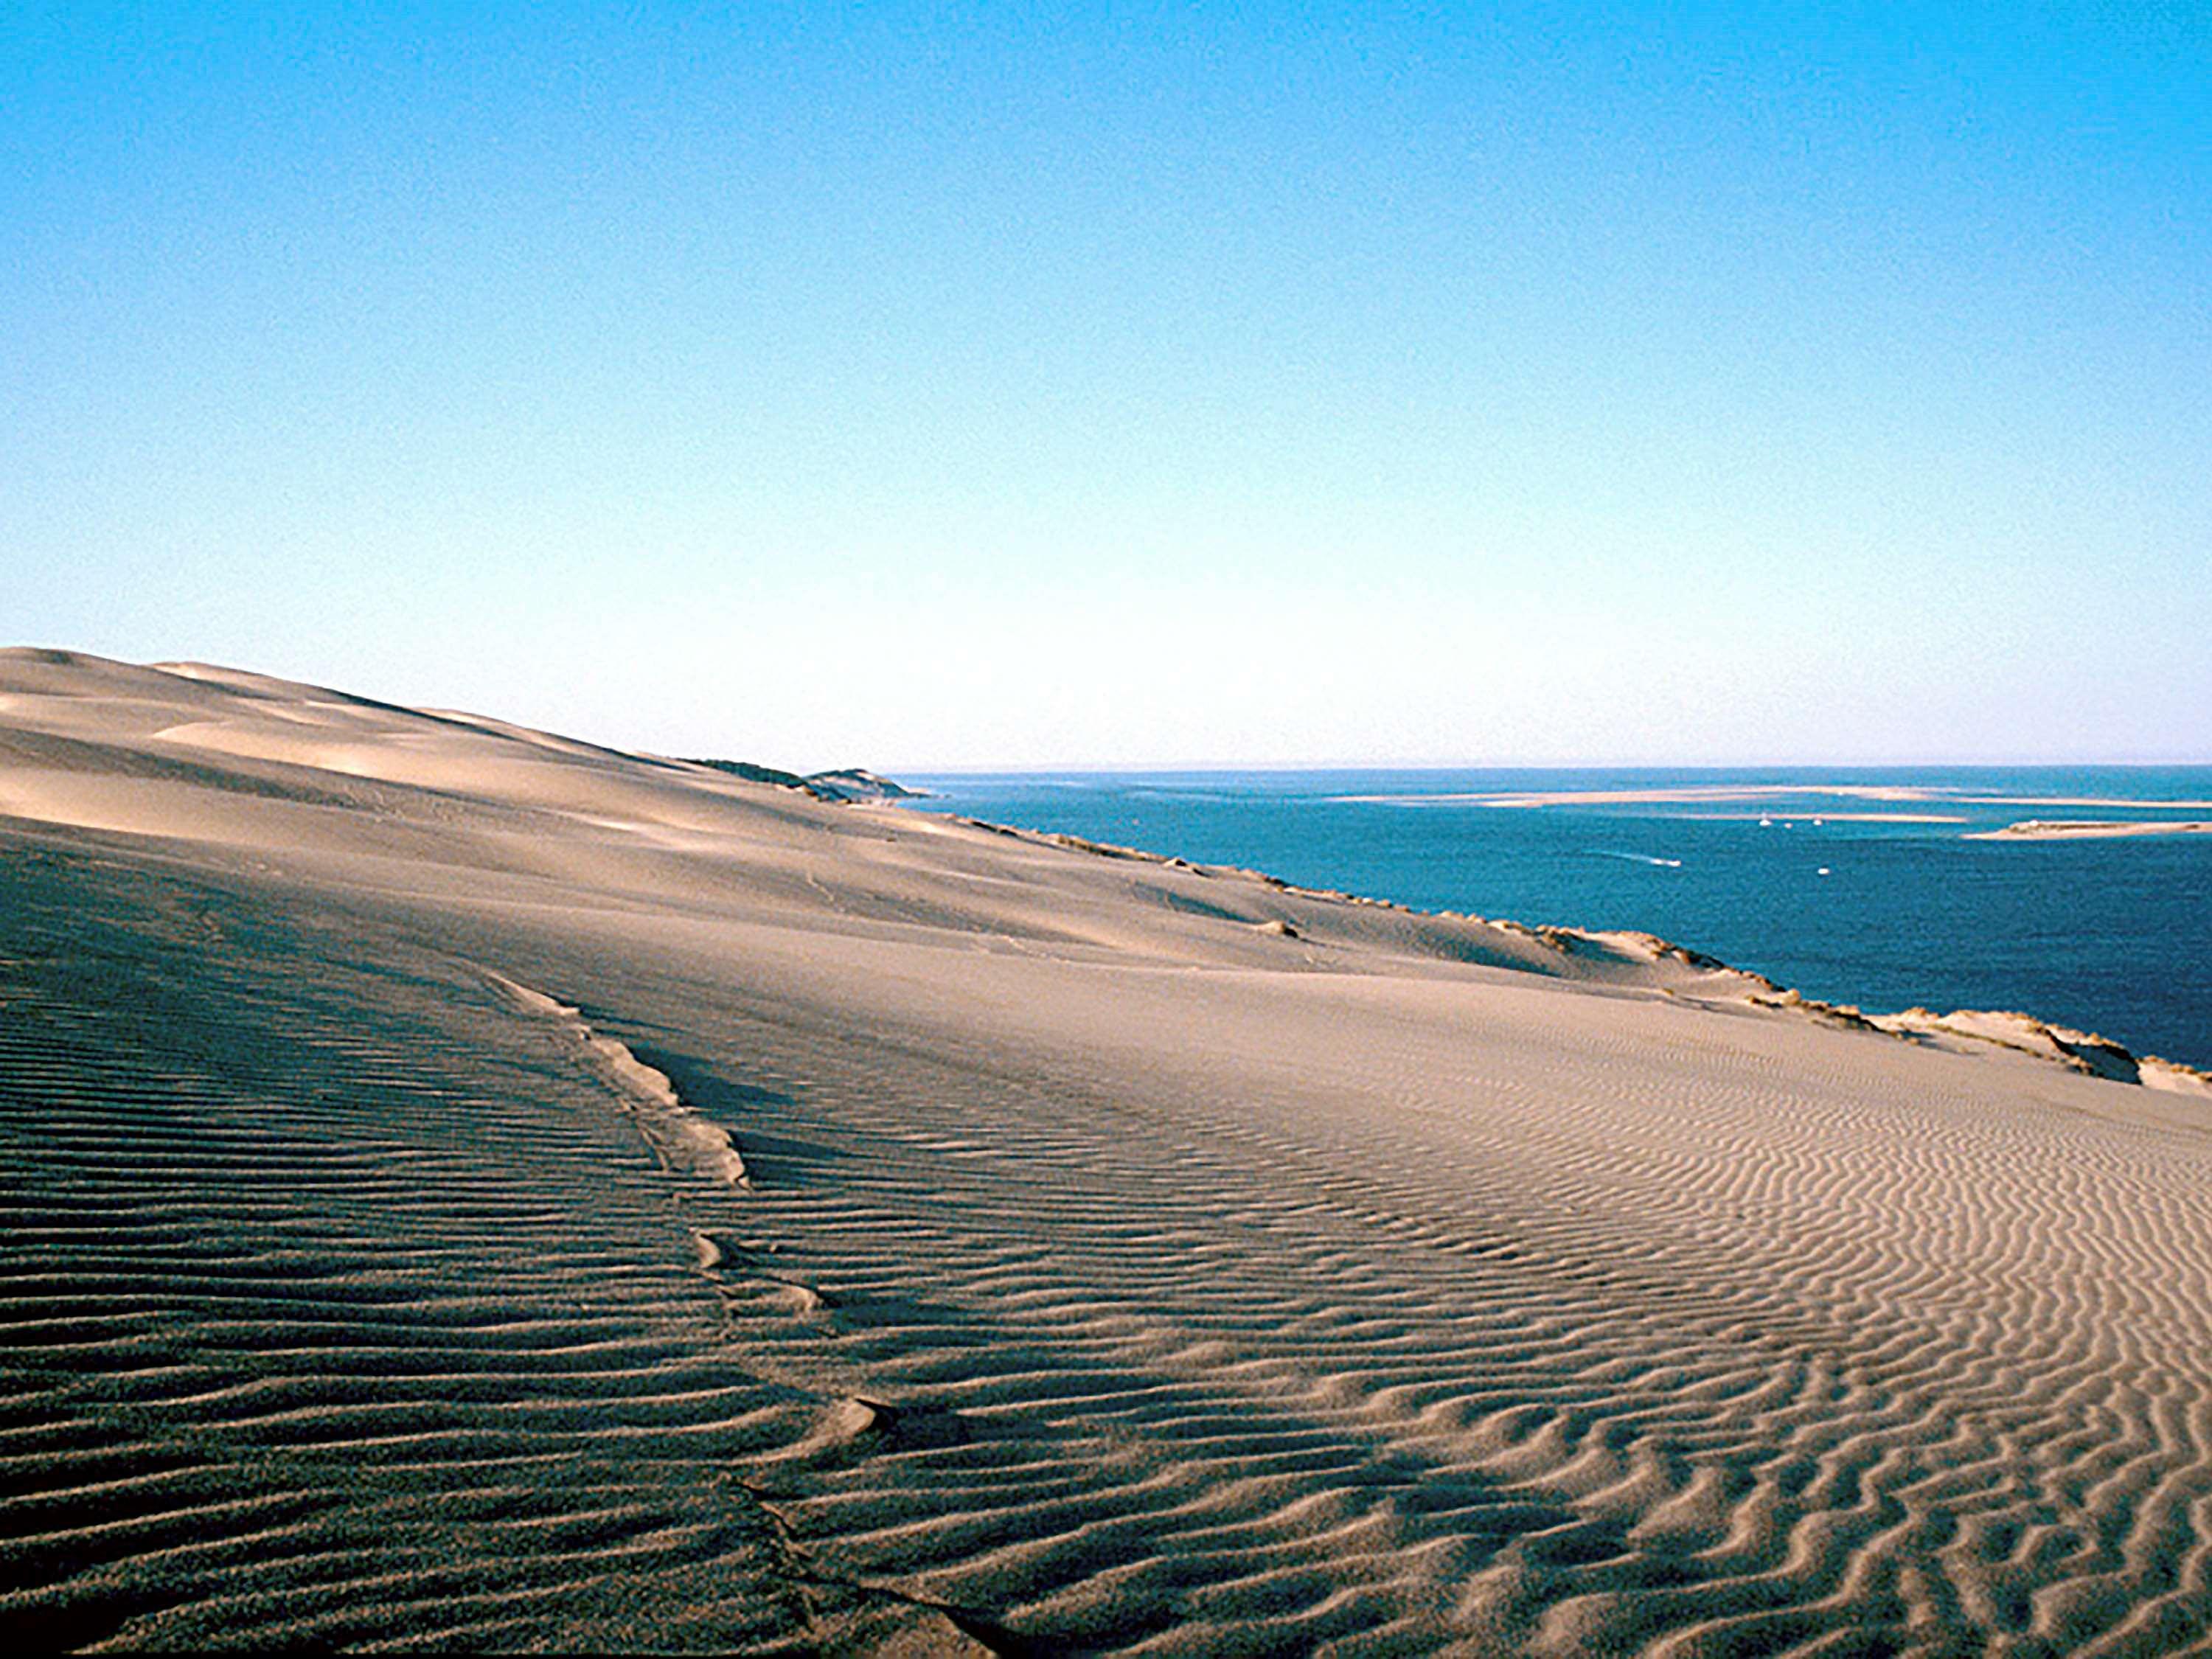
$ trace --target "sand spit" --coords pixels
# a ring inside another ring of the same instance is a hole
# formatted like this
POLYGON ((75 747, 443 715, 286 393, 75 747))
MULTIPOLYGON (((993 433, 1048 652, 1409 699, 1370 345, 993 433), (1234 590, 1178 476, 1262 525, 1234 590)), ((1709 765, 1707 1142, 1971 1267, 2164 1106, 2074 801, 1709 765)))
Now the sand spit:
POLYGON ((1997 841, 2031 841, 2069 840, 2148 836, 2212 834, 2212 821, 2075 820, 2029 820, 2014 823, 2001 829, 1969 835, 1965 839, 1997 841))
MULTIPOLYGON (((1341 801, 1414 807, 1478 806, 1522 810, 1565 806, 1641 805, 1692 805, 1773 800, 1778 797, 1821 798, 1942 806, 1966 805, 2119 806, 2193 811, 2212 807, 2212 801, 2183 799, 1973 795, 1942 789, 1900 785, 1731 784, 1653 788, 1573 790, 1530 793, 1443 793, 1423 794, 1355 794, 1335 797, 1341 801)), ((1977 840, 2045 840, 2116 836, 2212 833, 2212 823, 2131 820, 2028 821, 1961 836, 1977 840)), ((1821 808, 1822 819, 1838 822, 1936 823, 1967 822, 1964 817, 1939 811, 1840 811, 1821 808)), ((1669 814, 1709 821, 1745 821, 1784 816, 1779 807, 1770 807, 1767 812, 1669 814)))
POLYGON ((2182 1091, 2121 1085, 2117 1048, 2015 1016, 1929 1015, 1917 1035, 1805 1004, 1662 940, 1433 916, 915 814, 842 806, 715 772, 264 679, 0 653, 1 1321, 0 1626, 29 1647, 389 1646, 925 1652, 2161 1652, 2202 1648, 2212 1620, 2212 1108, 2182 1091), (726 1132, 750 1187, 688 1164, 671 1119, 726 1132))
POLYGON ((1543 792, 1488 792, 1423 794, 1357 794, 1337 797, 1343 801, 1405 805, 1476 805, 1501 808, 1529 809, 1563 805, 1722 803, 1765 799, 1781 796, 1825 798, 1905 803, 1937 801, 1945 798, 1941 791, 1913 786, 1849 784, 1729 784, 1640 788, 1571 790, 1543 792))
MULTIPOLYGON (((1915 812, 1838 811, 1823 808, 1817 823, 1860 823, 1936 824, 1960 823, 1971 821, 1960 814, 1923 811, 1915 812)), ((1772 820, 1770 811, 1750 811, 1739 812, 1673 812, 1662 815, 1667 818, 1696 822, 1727 822, 1755 823, 1772 820)))

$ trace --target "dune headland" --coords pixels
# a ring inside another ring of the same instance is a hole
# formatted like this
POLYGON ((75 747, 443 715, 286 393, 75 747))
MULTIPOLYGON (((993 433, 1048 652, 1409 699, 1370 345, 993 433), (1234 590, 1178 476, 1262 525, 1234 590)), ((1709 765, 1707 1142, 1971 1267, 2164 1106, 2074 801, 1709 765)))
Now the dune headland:
POLYGON ((878 801, 918 798, 925 793, 859 767, 802 775, 750 762, 708 758, 690 763, 753 781, 772 783, 832 801, 878 801))
POLYGON ((1437 915, 1229 869, 889 806, 882 780, 640 756, 453 710, 416 710, 229 669, 0 651, 0 1121, 7 1137, 0 1625, 28 1650, 231 1646, 889 1652, 2146 1653, 2199 1650, 2212 1635, 2212 1078, 2026 1015, 1823 1005, 1652 936, 1437 915))

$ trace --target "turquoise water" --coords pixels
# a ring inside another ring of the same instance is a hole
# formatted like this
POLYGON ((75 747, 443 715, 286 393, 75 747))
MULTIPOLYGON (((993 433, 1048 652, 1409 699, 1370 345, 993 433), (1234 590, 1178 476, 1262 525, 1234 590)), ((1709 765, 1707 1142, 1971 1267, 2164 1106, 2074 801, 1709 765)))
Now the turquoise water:
POLYGON ((2027 819, 2212 819, 2212 767, 1930 769, 1338 771, 951 775, 908 779, 936 793, 922 807, 1264 871, 1297 883, 1528 922, 1643 929, 1757 970, 1808 995, 1884 1011, 1915 1005, 2019 1009, 2187 1063, 2212 1067, 2212 835, 2045 842, 1978 842, 1965 835, 2027 819), (1453 796, 1582 795, 1563 804, 1513 805, 1453 796), (1597 801, 1595 793, 1705 792, 1692 799, 1597 801))

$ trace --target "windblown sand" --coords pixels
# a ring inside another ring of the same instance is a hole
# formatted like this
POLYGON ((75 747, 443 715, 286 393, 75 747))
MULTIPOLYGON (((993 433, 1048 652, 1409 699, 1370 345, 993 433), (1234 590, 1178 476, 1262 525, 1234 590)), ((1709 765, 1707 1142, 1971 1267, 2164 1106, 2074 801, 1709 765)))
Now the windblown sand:
POLYGON ((1653 941, 1438 918, 891 809, 835 805, 701 769, 236 673, 0 654, 0 1121, 7 1134, 0 1618, 23 1646, 398 1645, 903 1651, 2150 1652, 2202 1646, 2212 1616, 2212 1097, 2178 1067, 2154 1090, 2111 1080, 1991 1016, 1886 1034, 1653 941))

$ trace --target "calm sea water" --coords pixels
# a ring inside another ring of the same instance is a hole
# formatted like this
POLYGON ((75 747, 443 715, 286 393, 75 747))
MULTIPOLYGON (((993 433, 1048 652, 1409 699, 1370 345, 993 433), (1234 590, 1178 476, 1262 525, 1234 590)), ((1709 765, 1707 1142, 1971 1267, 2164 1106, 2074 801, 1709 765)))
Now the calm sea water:
POLYGON ((1978 842, 1964 836, 2026 819, 2212 818, 2212 767, 2092 769, 1343 771, 950 775, 909 779, 936 793, 920 806, 1270 872, 1297 883, 1526 922, 1643 929, 1765 974, 1809 995, 1885 1012, 1910 1006, 2014 1009, 2100 1032, 2139 1051, 2212 1067, 2212 835, 2048 842, 1978 842), (1597 795, 1700 791, 1695 799, 1605 800, 1597 795), (1539 805, 1464 797, 1580 796, 1539 805))

